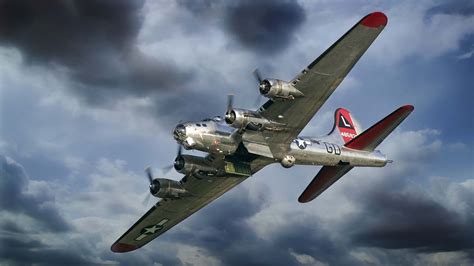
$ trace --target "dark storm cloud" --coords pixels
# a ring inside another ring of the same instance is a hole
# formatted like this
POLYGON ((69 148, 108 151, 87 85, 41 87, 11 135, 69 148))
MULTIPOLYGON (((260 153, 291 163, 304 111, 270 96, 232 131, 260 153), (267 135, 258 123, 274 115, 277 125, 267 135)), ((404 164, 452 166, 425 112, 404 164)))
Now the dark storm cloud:
POLYGON ((356 245, 389 249, 412 249, 418 252, 439 252, 469 250, 474 248, 474 227, 474 216, 472 202, 464 202, 470 209, 464 214, 460 214, 445 207, 419 190, 415 190, 406 182, 386 182, 386 183, 374 186, 363 193, 366 195, 356 200, 364 206, 364 211, 349 220, 347 228, 354 244, 356 245))
POLYGON ((293 39, 295 30, 305 21, 305 13, 301 6, 295 1, 274 1, 270 0, 260 1, 249 1, 242 1, 235 5, 229 7, 227 16, 225 19, 228 30, 238 42, 245 47, 260 53, 271 54, 281 51, 289 45, 293 39))
POLYGON ((60 215, 54 205, 51 195, 45 191, 36 194, 32 194, 30 182, 28 177, 25 173, 22 166, 4 156, 0 156, 0 206, 2 214, 0 221, 0 263, 6 263, 9 265, 27 265, 31 264, 42 265, 90 265, 94 263, 86 259, 81 254, 88 251, 86 248, 76 249, 73 243, 67 247, 55 248, 51 246, 45 241, 37 237, 44 233, 48 233, 52 232, 57 237, 62 239, 65 233, 69 231, 70 227, 60 215), (26 215, 32 219, 31 225, 25 224, 23 218, 17 218, 18 214, 26 215))
POLYGON ((95 263, 79 255, 82 250, 73 249, 70 247, 59 249, 52 248, 40 241, 32 239, 33 238, 27 236, 25 237, 1 237, 0 260, 8 265, 85 265, 95 265, 95 263))
POLYGON ((294 1, 281 1, 263 0, 259 1, 241 0, 243 1, 228 2, 224 5, 214 1, 179 1, 179 3, 185 7, 192 13, 203 18, 210 16, 222 16, 223 26, 226 32, 239 44, 245 48, 260 54, 270 55, 282 51, 290 45, 296 30, 302 25, 306 18, 305 12, 298 2, 294 1))
POLYGON ((410 264, 417 258, 417 254, 433 254, 438 252, 461 251, 474 258, 474 231, 471 226, 474 222, 472 201, 469 196, 465 197, 458 196, 469 208, 464 214, 450 210, 421 191, 412 190, 409 182, 405 180, 392 181, 387 177, 385 180, 359 190, 351 195, 354 203, 359 204, 360 211, 341 218, 341 222, 332 224, 329 229, 322 225, 320 218, 297 212, 287 211, 284 224, 271 230, 272 235, 265 239, 259 237, 249 219, 256 216, 271 204, 262 188, 257 195, 250 195, 248 190, 240 188, 235 190, 189 218, 189 230, 175 229, 167 234, 170 241, 204 248, 213 256, 220 259, 224 265, 295 265, 300 264, 290 252, 308 255, 323 263, 342 265, 356 265, 368 263, 351 255, 351 251, 359 251, 368 248, 373 250, 366 252, 380 262, 391 263, 410 264), (312 219, 309 223, 308 216, 312 219))
MULTIPOLYGON (((47 191, 38 191, 33 194, 29 190, 29 179, 21 166, 16 163, 11 161, 4 156, 0 156, 0 206, 3 211, 15 213, 20 213, 30 217, 40 224, 43 229, 54 232, 64 232, 70 230, 70 227, 64 219, 60 215, 55 205, 53 196, 47 191)), ((9 225, 7 223, 3 225, 9 225)))
POLYGON ((178 88, 190 78, 190 74, 179 69, 174 65, 143 54, 136 48, 136 39, 143 22, 142 9, 144 1, 109 0, 100 0, 82 1, 76 0, 64 1, 60 0, 44 1, 8 0, 0 2, 0 45, 19 49, 25 62, 32 64, 40 64, 65 70, 76 82, 75 91, 87 101, 94 104, 99 104, 111 97, 116 97, 122 94, 129 94, 141 96, 149 94, 156 90, 170 90, 178 88))
POLYGON ((172 95, 166 96, 156 100, 157 103, 154 107, 154 112, 160 119, 161 125, 169 128, 170 129, 176 125, 178 121, 184 122, 191 121, 199 121, 205 118, 209 118, 218 115, 223 116, 226 110, 225 106, 226 102, 225 94, 220 94, 212 95, 205 93, 192 92, 188 91, 181 94, 172 95))
POLYGON ((456 1, 453 1, 440 4, 433 7, 428 10, 426 14, 429 17, 436 14, 447 14, 456 15, 469 16, 474 15, 474 2, 470 0, 460 0, 456 1))
POLYGON ((270 239, 262 239, 256 234, 255 229, 248 223, 248 219, 255 215, 269 204, 266 192, 262 190, 251 196, 248 190, 239 187, 231 195, 215 201, 211 206, 204 209, 190 219, 189 231, 180 230, 170 236, 173 241, 205 248, 209 253, 222 261, 223 265, 298 265, 299 263, 290 252, 310 255, 321 262, 353 265, 355 264, 347 255, 345 249, 334 242, 328 237, 328 232, 321 227, 318 220, 313 221, 309 224, 303 219, 291 216, 287 217, 288 224, 275 233, 270 239))

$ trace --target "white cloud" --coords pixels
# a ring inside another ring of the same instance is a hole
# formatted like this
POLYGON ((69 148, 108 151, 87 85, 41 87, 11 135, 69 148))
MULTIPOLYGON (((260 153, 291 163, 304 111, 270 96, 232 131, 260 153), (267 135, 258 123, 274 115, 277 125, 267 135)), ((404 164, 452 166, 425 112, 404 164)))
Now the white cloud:
POLYGON ((463 60, 472 58, 474 55, 474 48, 471 48, 471 50, 462 54, 461 54, 458 56, 457 57, 458 59, 463 60))
POLYGON ((218 258, 211 256, 202 248, 194 246, 188 245, 179 244, 177 247, 177 255, 183 265, 210 266, 217 266, 222 264, 218 258))
POLYGON ((440 252, 424 254, 420 254, 416 260, 415 259, 414 265, 434 265, 438 266, 445 265, 472 265, 472 261, 469 257, 469 254, 466 252, 454 251, 452 252, 440 252))
MULTIPOLYGON (((151 97, 136 98, 124 97, 105 109, 87 106, 71 94, 61 68, 25 67, 18 50, 0 48, 0 97, 21 107, 29 115, 11 124, 1 124, 2 130, 8 127, 18 127, 19 135, 7 140, 0 136, 0 149, 19 154, 21 158, 32 157, 36 163, 54 159, 73 173, 71 178, 57 179, 54 184, 43 180, 31 180, 27 192, 32 196, 49 198, 76 230, 59 237, 40 233, 33 236, 37 239, 52 241, 54 248, 65 248, 71 243, 89 245, 90 256, 99 261, 110 263, 109 245, 147 210, 140 204, 147 190, 147 180, 140 171, 151 160, 156 167, 171 161, 175 151, 174 143, 167 129, 156 123, 155 114, 145 112, 156 104, 151 97), (113 145, 125 148, 113 150, 113 155, 107 154, 113 145)), ((257 195, 251 191, 262 189, 269 195, 267 206, 247 220, 259 238, 270 241, 275 233, 289 228, 294 222, 310 226, 317 224, 330 237, 341 243, 346 239, 335 230, 348 217, 362 211, 363 207, 350 196, 387 179, 403 178, 403 174, 410 173, 430 181, 426 188, 421 180, 411 179, 415 192, 432 198, 457 214, 468 215, 473 207, 474 180, 468 176, 454 182, 451 176, 438 177, 428 169, 433 158, 447 149, 470 149, 464 140, 447 144, 441 131, 433 129, 411 130, 403 125, 384 142, 381 148, 395 163, 381 169, 354 169, 310 204, 298 204, 295 199, 317 172, 316 167, 299 167, 287 170, 277 165, 269 167, 241 185, 250 189, 249 197, 257 195)), ((193 66, 196 72, 196 89, 205 87, 215 95, 215 101, 225 101, 225 96, 230 90, 237 94, 236 105, 250 108, 258 91, 250 72, 256 67, 265 68, 272 76, 288 79, 323 51, 373 6, 359 3, 335 3, 336 8, 330 8, 334 1, 303 2, 304 7, 315 10, 308 12, 307 22, 297 34, 291 48, 270 58, 265 58, 230 46, 224 33, 211 20, 209 25, 195 25, 200 29, 192 33, 179 22, 183 19, 190 19, 188 13, 178 9, 174 3, 149 1, 144 11, 146 15, 145 25, 139 37, 141 49, 151 56, 162 56, 180 64, 193 66)), ((426 19, 424 12, 435 4, 429 0, 416 3, 406 2, 387 6, 377 5, 389 15, 389 24, 368 52, 364 61, 392 66, 395 72, 401 61, 415 58, 430 59, 457 51, 462 38, 473 33, 473 17, 439 14, 426 19)), ((220 258, 211 256, 205 248, 185 244, 177 246, 169 239, 157 243, 151 243, 130 257, 152 258, 157 248, 177 254, 182 263, 220 265, 220 258)), ((415 261, 421 264, 445 264, 470 261, 465 252, 424 253, 415 261)), ((383 264, 384 251, 365 249, 347 250, 353 258, 363 263, 383 264)), ((309 124, 304 135, 316 135, 328 132, 333 122, 333 110, 318 114, 318 124, 309 124)), ((290 255, 303 264, 325 264, 310 254, 289 250, 290 255)), ((358 76, 348 76, 339 97, 349 90, 357 90, 364 86, 358 76)), ((34 228, 34 221, 23 214, 8 216, 22 227, 34 228)), ((472 51, 460 55, 459 59, 472 57, 472 51)), ((359 105, 371 105, 363 101, 359 105)))
POLYGON ((289 252, 300 264, 305 265, 316 265, 321 266, 328 265, 327 263, 323 263, 319 261, 318 261, 311 256, 307 254, 303 254, 297 253, 290 249, 289 252))

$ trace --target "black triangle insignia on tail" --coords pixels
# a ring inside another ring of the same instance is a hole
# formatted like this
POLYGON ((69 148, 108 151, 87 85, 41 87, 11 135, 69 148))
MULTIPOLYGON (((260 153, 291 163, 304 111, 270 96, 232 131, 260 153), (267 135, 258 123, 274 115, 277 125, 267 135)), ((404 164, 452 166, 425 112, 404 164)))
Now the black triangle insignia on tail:
POLYGON ((338 115, 340 115, 339 118, 339 122, 338 127, 351 129, 355 129, 354 128, 350 122, 349 122, 350 120, 346 118, 341 114, 338 115))

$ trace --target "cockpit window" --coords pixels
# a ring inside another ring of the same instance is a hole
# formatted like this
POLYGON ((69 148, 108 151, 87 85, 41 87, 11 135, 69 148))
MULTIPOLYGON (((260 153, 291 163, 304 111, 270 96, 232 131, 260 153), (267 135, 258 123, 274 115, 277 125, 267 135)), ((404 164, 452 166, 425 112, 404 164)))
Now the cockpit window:
POLYGON ((201 124, 196 124, 196 126, 201 127, 201 124))
POLYGON ((202 124, 203 127, 207 127, 207 124, 202 124))

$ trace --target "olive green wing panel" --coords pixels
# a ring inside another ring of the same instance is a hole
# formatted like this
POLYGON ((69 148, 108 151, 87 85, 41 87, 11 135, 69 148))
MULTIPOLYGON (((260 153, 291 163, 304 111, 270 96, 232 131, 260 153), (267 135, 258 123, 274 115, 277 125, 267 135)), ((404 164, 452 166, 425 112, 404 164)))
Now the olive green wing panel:
POLYGON ((128 252, 140 248, 152 240, 164 233, 168 230, 225 193, 253 174, 273 161, 264 157, 257 156, 257 157, 248 159, 249 163, 236 160, 235 162, 227 162, 225 167, 228 174, 225 176, 200 177, 190 176, 183 178, 182 183, 183 187, 189 192, 187 196, 176 199, 161 199, 124 234, 112 245, 111 250, 114 252, 128 252))
POLYGON ((298 136, 298 135, 337 87, 359 59, 373 42, 383 29, 387 22, 387 17, 382 13, 376 12, 366 16, 355 25, 335 43, 291 81, 292 85, 304 94, 304 97, 299 97, 293 100, 285 100, 267 101, 259 110, 262 116, 268 119, 285 124, 285 129, 281 131, 265 131, 264 135, 271 148, 274 143, 274 149, 281 144, 287 145, 298 136))
POLYGON ((186 218, 226 192, 247 178, 246 176, 239 176, 216 177, 212 177, 199 179, 194 177, 189 177, 184 186, 190 192, 189 196, 183 197, 176 199, 161 199, 124 234, 110 247, 113 252, 127 252, 132 251, 141 247, 162 234, 186 218))

